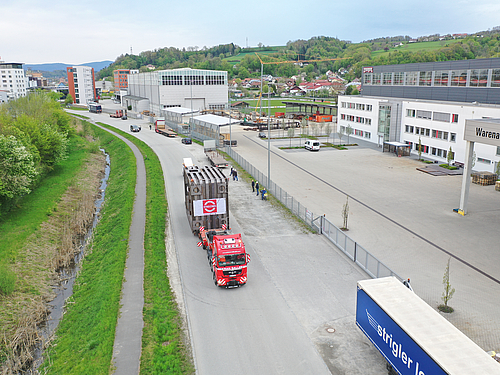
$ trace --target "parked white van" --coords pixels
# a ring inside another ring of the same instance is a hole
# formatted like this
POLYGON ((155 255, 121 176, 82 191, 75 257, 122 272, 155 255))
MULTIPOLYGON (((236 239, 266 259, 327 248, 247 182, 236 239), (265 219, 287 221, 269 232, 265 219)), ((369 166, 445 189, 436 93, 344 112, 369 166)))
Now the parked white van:
POLYGON ((312 151, 319 151, 320 149, 320 142, 316 140, 307 140, 305 143, 305 149, 312 151))

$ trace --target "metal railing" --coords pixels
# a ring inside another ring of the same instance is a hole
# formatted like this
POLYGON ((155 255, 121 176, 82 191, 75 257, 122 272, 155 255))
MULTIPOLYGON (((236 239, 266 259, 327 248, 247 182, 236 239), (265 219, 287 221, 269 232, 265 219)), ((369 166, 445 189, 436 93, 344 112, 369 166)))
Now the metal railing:
MULTIPOLYGON (((271 194, 296 216, 317 233, 323 235, 369 275, 373 278, 390 276, 394 276, 402 282, 402 278, 374 256, 366 249, 351 238, 343 231, 332 223, 325 216, 318 216, 315 218, 313 212, 309 210, 291 195, 271 180, 266 188, 267 192, 271 194)), ((265 187, 264 182, 268 181, 267 176, 242 157, 231 147, 225 147, 224 150, 228 155, 257 181, 260 181, 261 187, 265 187)))

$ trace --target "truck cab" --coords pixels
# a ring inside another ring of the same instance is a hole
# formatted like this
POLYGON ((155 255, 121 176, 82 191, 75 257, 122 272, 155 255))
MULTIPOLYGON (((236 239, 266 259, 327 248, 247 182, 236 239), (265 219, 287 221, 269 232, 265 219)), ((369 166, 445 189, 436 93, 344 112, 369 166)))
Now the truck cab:
MULTIPOLYGON (((214 285, 222 287, 239 287, 247 283, 247 266, 250 259, 249 255, 246 253, 244 244, 241 238, 241 234, 228 234, 226 235, 214 235, 211 240, 208 251, 208 255, 213 275, 214 285)), ((209 233, 209 238, 211 237, 209 233)))

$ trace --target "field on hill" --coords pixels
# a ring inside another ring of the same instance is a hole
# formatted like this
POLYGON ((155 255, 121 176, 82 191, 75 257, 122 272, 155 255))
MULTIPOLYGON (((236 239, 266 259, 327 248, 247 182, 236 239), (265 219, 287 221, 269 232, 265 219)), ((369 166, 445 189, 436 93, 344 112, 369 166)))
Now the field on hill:
POLYGON ((238 54, 237 55, 226 58, 224 60, 229 62, 230 63, 240 63, 243 58, 248 55, 255 55, 255 51, 256 52, 260 55, 268 55, 280 52, 282 50, 286 47, 284 46, 274 46, 272 47, 265 47, 264 49, 254 48, 244 49, 238 54))
POLYGON ((391 48, 387 51, 382 49, 377 51, 373 51, 371 55, 372 58, 378 57, 385 54, 398 51, 403 52, 403 51, 408 52, 428 51, 435 50, 445 47, 458 42, 460 39, 450 40, 435 41, 425 42, 407 43, 395 48, 391 48))

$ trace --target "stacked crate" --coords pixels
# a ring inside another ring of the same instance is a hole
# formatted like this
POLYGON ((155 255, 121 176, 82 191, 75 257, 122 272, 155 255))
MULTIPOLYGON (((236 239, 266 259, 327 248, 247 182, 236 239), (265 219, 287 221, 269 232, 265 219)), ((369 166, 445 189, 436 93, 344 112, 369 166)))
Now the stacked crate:
POLYGON ((495 185, 497 179, 497 175, 495 173, 483 171, 479 171, 481 172, 473 172, 472 175, 472 182, 483 186, 491 185, 495 185))

